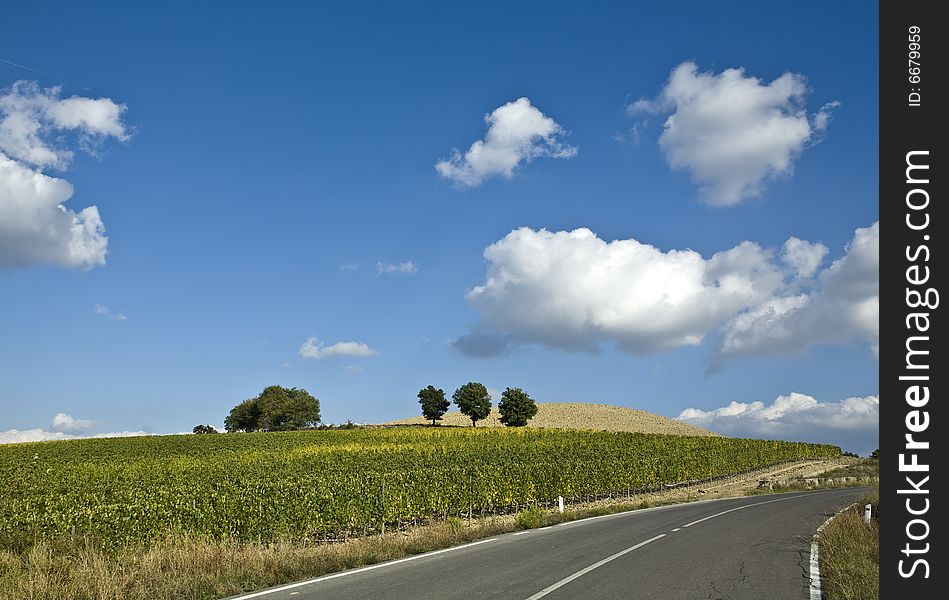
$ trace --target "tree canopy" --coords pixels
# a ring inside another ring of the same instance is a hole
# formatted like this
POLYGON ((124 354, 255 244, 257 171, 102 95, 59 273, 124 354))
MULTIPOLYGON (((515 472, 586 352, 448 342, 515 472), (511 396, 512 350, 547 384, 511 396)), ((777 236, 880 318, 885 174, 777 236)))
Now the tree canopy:
POLYGON ((228 432, 241 431, 279 431, 308 428, 316 425, 321 421, 319 401, 304 389, 286 388, 279 386, 268 386, 256 397, 242 402, 233 408, 225 419, 225 428, 228 432))
POLYGON ((525 426, 531 418, 535 416, 538 410, 536 403, 526 392, 519 388, 506 388, 502 394, 501 400, 499 404, 500 420, 504 425, 513 427, 518 426, 525 426))
POLYGON ((469 382, 456 390, 452 396, 453 401, 458 407, 461 413, 470 418, 472 422, 472 426, 476 426, 477 421, 485 419, 490 413, 492 404, 491 397, 483 384, 475 382, 469 382))
POLYGON ((441 419, 450 406, 450 402, 446 398, 444 390, 438 389, 430 385, 419 391, 418 396, 422 409, 422 413, 425 418, 432 421, 432 426, 436 425, 436 421, 441 419))
POLYGON ((193 434, 208 434, 219 433, 213 426, 206 424, 198 424, 193 429, 193 434))

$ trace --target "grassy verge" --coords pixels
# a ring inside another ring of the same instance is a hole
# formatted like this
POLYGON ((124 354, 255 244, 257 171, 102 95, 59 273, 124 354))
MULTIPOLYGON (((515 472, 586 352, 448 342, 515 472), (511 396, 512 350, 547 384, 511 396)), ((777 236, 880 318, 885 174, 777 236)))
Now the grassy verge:
POLYGON ((802 480, 791 480, 786 482, 776 482, 770 487, 765 487, 749 490, 745 494, 750 496, 801 491, 807 491, 827 489, 836 489, 852 487, 868 487, 868 482, 856 480, 845 482, 824 482, 812 483, 802 480))
POLYGON ((424 527, 424 532, 399 533, 356 539, 341 543, 307 546, 296 543, 250 544, 185 535, 170 536, 149 546, 127 546, 114 553, 105 552, 92 544, 74 543, 55 546, 40 542, 22 555, 0 551, 0 599, 145 600, 176 599, 201 600, 222 597, 446 547, 511 530, 513 524, 487 520, 469 528, 456 519, 424 527))
POLYGON ((754 495, 800 491, 852 487, 866 487, 874 483, 879 476, 879 461, 872 459, 864 459, 860 461, 822 473, 819 477, 799 478, 775 482, 769 486, 761 487, 747 492, 748 495, 754 495))
POLYGON ((879 492, 877 490, 860 499, 857 506, 840 514, 820 533, 819 550, 822 586, 828 600, 879 600, 879 492), (864 505, 872 504, 873 518, 868 526, 863 519, 864 505))
POLYGON ((846 477, 861 477, 865 478, 874 477, 879 477, 879 460, 873 459, 863 459, 858 462, 823 473, 821 477, 833 478, 846 477))
POLYGON ((7 600, 172 600, 210 600, 448 547, 512 531, 547 526, 566 521, 649 507, 646 501, 570 510, 560 513, 531 508, 512 516, 481 519, 469 525, 454 517, 405 531, 354 539, 334 544, 305 545, 295 542, 264 544, 242 543, 190 535, 169 536, 150 545, 127 546, 110 553, 93 543, 79 541, 57 543, 39 542, 21 554, 0 549, 0 598, 7 600))

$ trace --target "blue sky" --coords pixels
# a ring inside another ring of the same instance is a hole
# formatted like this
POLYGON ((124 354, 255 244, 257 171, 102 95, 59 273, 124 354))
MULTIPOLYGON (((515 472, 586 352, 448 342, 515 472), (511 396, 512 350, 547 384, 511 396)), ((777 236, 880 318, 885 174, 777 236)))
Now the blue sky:
POLYGON ((78 256, 65 239, 45 239, 14 185, 0 199, 0 426, 8 440, 128 431, 179 432, 206 421, 219 426, 230 407, 272 384, 305 388, 321 400, 324 421, 382 421, 417 414, 417 391, 430 383, 450 391, 472 379, 496 390, 517 385, 540 401, 605 402, 677 417, 689 408, 694 422, 731 434, 825 440, 865 454, 877 446, 878 370, 875 347, 877 178, 877 9, 866 2, 767 4, 754 2, 578 5, 574 3, 347 3, 335 7, 208 2, 147 6, 53 3, 8 7, 0 27, 0 116, 35 119, 34 139, 0 126, 0 146, 10 172, 66 180, 75 188, 66 209, 98 208, 108 245, 78 256), (27 158, 23 140, 57 152, 59 162, 27 158), (791 261, 785 242, 791 237, 809 242, 797 247, 791 261), (478 139, 487 153, 464 158, 478 139), (72 97, 102 100, 100 104, 64 103, 72 97), (321 351, 300 352, 309 337, 321 351))

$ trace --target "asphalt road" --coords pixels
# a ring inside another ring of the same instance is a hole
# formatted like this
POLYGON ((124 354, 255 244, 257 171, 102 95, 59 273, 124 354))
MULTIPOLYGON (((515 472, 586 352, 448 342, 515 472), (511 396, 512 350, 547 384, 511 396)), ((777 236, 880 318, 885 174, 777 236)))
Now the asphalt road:
POLYGON ((759 496, 693 503, 628 512, 499 536, 467 545, 349 571, 236 597, 247 600, 434 600, 488 598, 516 600, 621 599, 696 600, 744 599, 751 600, 808 600, 809 540, 820 524, 839 509, 855 501, 864 490, 844 489, 759 496))

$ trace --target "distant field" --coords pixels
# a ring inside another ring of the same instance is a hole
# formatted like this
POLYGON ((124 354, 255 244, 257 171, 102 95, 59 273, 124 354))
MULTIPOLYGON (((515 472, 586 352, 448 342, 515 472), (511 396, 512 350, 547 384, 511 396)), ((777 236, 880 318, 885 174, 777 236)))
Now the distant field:
MULTIPOLYGON (((538 414, 529 422, 528 427, 537 428, 554 428, 599 430, 691 436, 717 436, 717 434, 686 423, 644 411, 604 404, 582 403, 538 403, 538 414)), ((456 410, 444 415, 441 423, 445 425, 470 426, 472 421, 456 410)), ((478 422, 477 427, 503 427, 497 407, 495 407, 487 419, 478 422)), ((382 425, 422 425, 431 423, 420 416, 389 422, 382 425)))
POLYGON ((312 539, 341 532, 378 530, 382 524, 436 516, 461 515, 470 507, 482 512, 543 500, 658 485, 737 472, 793 458, 840 455, 838 447, 788 442, 566 430, 433 427, 97 439, 7 445, 0 447, 0 547, 26 549, 37 540, 77 537, 107 546, 146 541, 177 531, 241 540, 312 539))

